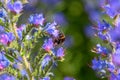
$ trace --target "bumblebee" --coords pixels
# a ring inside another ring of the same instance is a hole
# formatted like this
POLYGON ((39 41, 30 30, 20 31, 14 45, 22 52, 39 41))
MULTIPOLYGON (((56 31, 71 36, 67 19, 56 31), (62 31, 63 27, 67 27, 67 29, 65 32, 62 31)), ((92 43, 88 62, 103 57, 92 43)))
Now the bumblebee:
POLYGON ((54 46, 58 46, 63 44, 65 40, 65 35, 63 33, 59 33, 57 37, 53 37, 53 40, 54 46))

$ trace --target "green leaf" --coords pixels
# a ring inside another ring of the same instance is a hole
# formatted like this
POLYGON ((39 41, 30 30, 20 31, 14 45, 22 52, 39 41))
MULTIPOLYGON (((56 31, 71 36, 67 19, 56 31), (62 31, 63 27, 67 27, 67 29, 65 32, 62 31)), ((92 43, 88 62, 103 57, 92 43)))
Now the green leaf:
POLYGON ((5 55, 9 61, 10 60, 12 62, 14 62, 14 58, 8 54, 5 54, 5 55))

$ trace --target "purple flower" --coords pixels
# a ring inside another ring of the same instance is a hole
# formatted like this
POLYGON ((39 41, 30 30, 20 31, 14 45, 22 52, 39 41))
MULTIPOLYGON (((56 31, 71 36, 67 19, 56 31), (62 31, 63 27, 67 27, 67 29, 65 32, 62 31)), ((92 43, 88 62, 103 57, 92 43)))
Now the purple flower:
POLYGON ((52 38, 45 40, 43 45, 42 48, 46 50, 48 53, 52 48, 53 50, 53 42, 52 38))
POLYGON ((0 34, 0 43, 4 44, 2 45, 7 45, 9 41, 9 38, 7 34, 0 34))
POLYGON ((12 4, 11 2, 9 2, 7 4, 7 6, 10 11, 18 14, 22 11, 23 6, 21 2, 22 1, 17 1, 12 4))
POLYGON ((118 65, 116 66, 120 66, 120 50, 117 50, 116 53, 115 52, 112 56, 112 60, 113 64, 118 65), (119 53, 118 54, 118 52, 119 52, 119 53))
POLYGON ((56 55, 55 53, 56 57, 61 58, 65 57, 64 56, 64 50, 61 46, 57 51, 56 55))
POLYGON ((17 31, 18 37, 21 41, 22 39, 22 34, 23 30, 27 29, 26 28, 26 25, 22 24, 18 29, 17 27, 17 31))
POLYGON ((22 39, 22 31, 21 30, 17 30, 18 37, 21 41, 22 39))
POLYGON ((40 0, 45 4, 51 6, 55 6, 62 1, 60 0, 40 0))
POLYGON ((46 55, 43 60, 41 64, 42 69, 43 69, 48 65, 51 60, 51 56, 50 55, 46 55))
POLYGON ((107 62, 103 60, 101 60, 93 59, 92 62, 92 68, 95 70, 101 70, 107 67, 107 62))
POLYGON ((0 26, 0 33, 6 32, 5 31, 5 30, 3 26, 0 26))
POLYGON ((39 80, 50 80, 50 77, 47 76, 45 77, 39 80))
POLYGON ((6 11, 4 9, 0 9, 0 20, 5 21, 5 19, 4 19, 7 15, 6 11))
POLYGON ((9 32, 8 34, 7 32, 8 40, 9 43, 12 42, 15 38, 14 34, 11 32, 9 32))
POLYGON ((118 70, 117 74, 111 73, 110 78, 110 80, 120 80, 120 72, 118 70))
POLYGON ((120 39, 120 35, 119 37, 120 33, 120 26, 118 26, 114 29, 110 30, 109 34, 110 34, 112 42, 113 41, 119 41, 120 39))
POLYGON ((108 15, 112 18, 113 18, 118 14, 120 13, 120 0, 115 0, 117 1, 112 0, 108 0, 110 1, 107 1, 107 4, 103 6, 103 7, 108 15))
POLYGON ((104 31, 109 30, 111 27, 109 23, 107 23, 104 19, 101 23, 99 20, 98 25, 98 30, 103 32, 104 31))
POLYGON ((56 37, 58 36, 59 32, 56 26, 57 26, 57 23, 55 22, 51 23, 48 23, 45 28, 45 30, 47 33, 56 37))
POLYGON ((110 41, 111 39, 110 35, 107 33, 105 34, 101 32, 98 32, 98 37, 101 39, 106 41, 110 41))
POLYGON ((110 80, 118 80, 114 73, 111 73, 110 78, 110 80))
POLYGON ((25 69, 24 69, 20 70, 20 71, 22 75, 23 76, 27 76, 27 73, 25 69))
POLYGON ((15 37, 13 33, 9 32, 5 33, 0 34, 0 43, 4 44, 2 45, 7 45, 15 39, 15 37))
POLYGON ((115 65, 111 62, 112 63, 108 63, 108 69, 110 72, 114 72, 115 70, 115 65))
POLYGON ((106 5, 104 8, 106 12, 106 14, 107 14, 112 18, 114 18, 117 14, 116 10, 113 9, 109 6, 111 5, 106 5))
POLYGON ((1 70, 9 66, 10 63, 8 59, 4 56, 3 52, 0 52, 0 70, 1 70))
POLYGON ((14 76, 7 74, 4 74, 0 75, 0 80, 16 80, 14 76))
POLYGON ((38 25, 43 26, 45 19, 43 16, 43 14, 33 14, 35 15, 31 15, 29 19, 29 22, 35 26, 36 27, 40 26, 38 25))
POLYGON ((58 24, 63 26, 67 24, 66 18, 65 17, 63 13, 57 13, 56 15, 55 13, 53 17, 54 19, 58 24))
POLYGON ((65 77, 64 80, 76 80, 74 78, 70 77, 65 77))
POLYGON ((103 54, 104 55, 108 54, 108 52, 107 48, 104 47, 99 44, 96 45, 96 50, 98 54, 103 54))

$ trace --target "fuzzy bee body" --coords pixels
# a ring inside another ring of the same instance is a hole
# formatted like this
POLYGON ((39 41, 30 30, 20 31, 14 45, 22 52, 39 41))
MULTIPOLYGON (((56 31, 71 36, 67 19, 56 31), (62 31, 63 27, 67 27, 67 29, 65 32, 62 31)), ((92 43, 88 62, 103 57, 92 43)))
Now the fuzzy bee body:
POLYGON ((54 46, 58 46, 63 44, 65 40, 65 35, 63 33, 59 33, 58 36, 59 37, 53 37, 53 40, 54 46))

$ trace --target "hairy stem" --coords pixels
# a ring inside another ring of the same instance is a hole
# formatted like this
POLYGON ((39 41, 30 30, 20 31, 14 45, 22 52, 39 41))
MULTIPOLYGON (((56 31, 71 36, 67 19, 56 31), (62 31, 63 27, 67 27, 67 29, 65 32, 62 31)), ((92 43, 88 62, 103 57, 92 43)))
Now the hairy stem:
POLYGON ((24 68, 25 66, 26 71, 28 74, 28 80, 34 80, 34 76, 33 78, 30 68, 30 65, 25 56, 23 56, 24 68))

